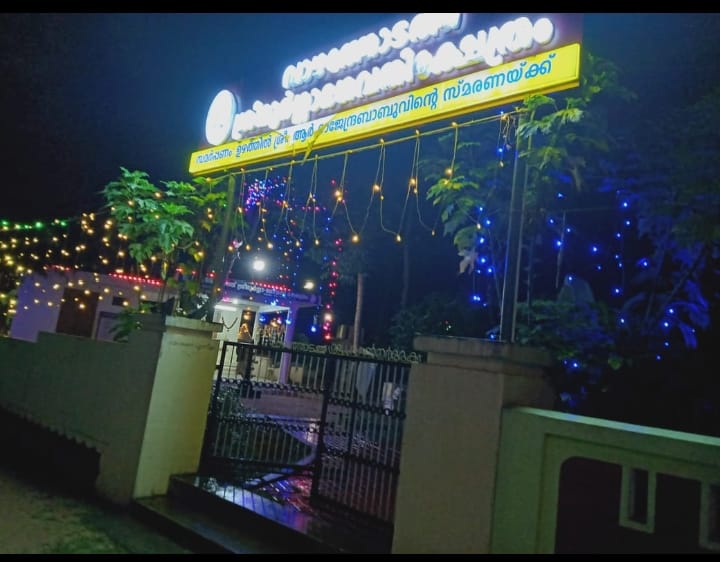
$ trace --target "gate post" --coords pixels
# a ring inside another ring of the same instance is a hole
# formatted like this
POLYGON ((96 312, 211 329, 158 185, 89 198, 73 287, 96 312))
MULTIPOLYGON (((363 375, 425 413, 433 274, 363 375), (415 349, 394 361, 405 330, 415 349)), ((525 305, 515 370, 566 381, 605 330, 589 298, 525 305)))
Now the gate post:
POLYGON ((426 337, 415 338, 415 349, 427 352, 427 363, 413 363, 408 384, 405 425, 396 503, 392 553, 489 553, 491 533, 495 480, 503 407, 514 405, 548 408, 553 405, 553 393, 543 376, 543 371, 550 363, 550 357, 543 351, 511 344, 464 338, 426 337))
POLYGON ((133 498, 162 495, 167 492, 170 475, 196 472, 199 465, 212 391, 213 375, 216 368, 219 342, 212 335, 221 330, 222 325, 180 317, 165 317, 165 328, 155 371, 135 480, 133 498))

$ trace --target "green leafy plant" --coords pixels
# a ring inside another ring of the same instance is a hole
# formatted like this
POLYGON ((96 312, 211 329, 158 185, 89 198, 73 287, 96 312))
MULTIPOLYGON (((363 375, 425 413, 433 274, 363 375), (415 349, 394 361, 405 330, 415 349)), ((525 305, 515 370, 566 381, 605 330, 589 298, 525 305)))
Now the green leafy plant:
POLYGON ((163 182, 166 189, 161 189, 149 181, 147 173, 140 171, 130 171, 122 167, 120 178, 107 184, 102 193, 112 216, 115 218, 119 235, 129 241, 128 252, 137 264, 159 255, 161 266, 161 277, 165 282, 180 250, 190 248, 193 240, 194 228, 185 218, 193 212, 184 201, 196 191, 192 185, 182 182, 163 182))
POLYGON ((163 287, 161 301, 167 287, 177 290, 178 298, 171 312, 189 316, 204 317, 210 308, 212 297, 217 298, 231 263, 226 258, 227 243, 232 224, 235 194, 235 177, 227 177, 227 190, 223 186, 225 179, 195 178, 192 183, 177 181, 163 181, 159 187, 150 181, 146 172, 129 170, 121 167, 121 173, 118 179, 107 184, 102 193, 111 216, 115 219, 119 235, 128 241, 128 253, 138 267, 146 263, 159 263, 163 287), (213 279, 213 287, 210 295, 202 296, 203 282, 209 274, 213 279))

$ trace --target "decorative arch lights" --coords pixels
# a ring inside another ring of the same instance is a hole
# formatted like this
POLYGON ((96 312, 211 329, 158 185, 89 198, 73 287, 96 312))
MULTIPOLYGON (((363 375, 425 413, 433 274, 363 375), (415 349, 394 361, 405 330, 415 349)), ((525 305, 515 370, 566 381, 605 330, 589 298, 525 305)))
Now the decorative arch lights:
POLYGON ((400 20, 391 27, 383 27, 376 33, 370 33, 331 50, 297 62, 287 67, 282 76, 283 98, 269 103, 254 101, 247 110, 241 111, 238 98, 228 90, 220 91, 212 101, 206 119, 206 139, 210 145, 217 146, 231 139, 238 140, 268 130, 276 130, 283 126, 304 124, 314 116, 359 105, 368 99, 387 97, 423 83, 430 83, 440 77, 481 66, 494 67, 509 59, 534 52, 551 43, 556 35, 556 26, 549 17, 538 17, 533 21, 527 16, 518 17, 498 26, 452 38, 447 36, 462 29, 463 13, 430 14, 421 12, 410 20, 400 20), (331 80, 322 86, 320 80, 331 80))

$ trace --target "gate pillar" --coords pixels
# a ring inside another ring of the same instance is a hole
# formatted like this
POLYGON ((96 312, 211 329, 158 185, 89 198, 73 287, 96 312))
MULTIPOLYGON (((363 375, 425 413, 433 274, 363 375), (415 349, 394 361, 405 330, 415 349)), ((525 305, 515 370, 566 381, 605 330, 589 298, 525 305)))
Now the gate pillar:
POLYGON ((550 356, 541 350, 510 344, 477 339, 421 336, 415 339, 415 349, 427 352, 427 363, 413 363, 408 387, 405 424, 395 514, 392 553, 476 553, 488 553, 490 548, 493 501, 502 409, 512 405, 551 408, 554 394, 542 374, 550 364, 550 356))
POLYGON ((223 325, 180 317, 166 317, 162 341, 157 362, 133 493, 134 498, 166 494, 170 476, 177 474, 195 473, 199 465, 218 351, 219 341, 213 338, 213 334, 221 330, 223 325))

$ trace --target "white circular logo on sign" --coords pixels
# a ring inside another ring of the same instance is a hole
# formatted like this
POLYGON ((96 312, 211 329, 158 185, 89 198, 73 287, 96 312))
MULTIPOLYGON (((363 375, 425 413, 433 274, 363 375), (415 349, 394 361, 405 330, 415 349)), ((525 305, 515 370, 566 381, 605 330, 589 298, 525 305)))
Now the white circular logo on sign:
POLYGON ((209 143, 213 145, 219 145, 226 141, 230 135, 232 123, 237 109, 237 102, 234 94, 228 90, 222 90, 216 95, 211 104, 207 114, 205 130, 206 138, 209 143))

